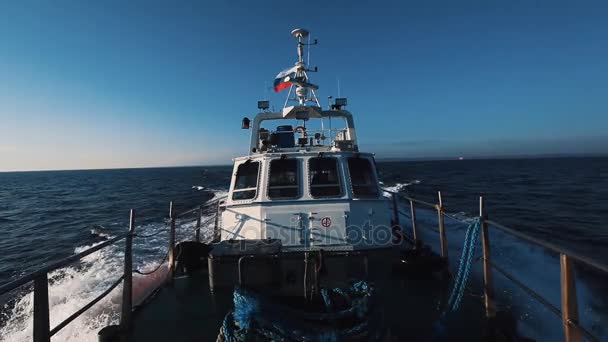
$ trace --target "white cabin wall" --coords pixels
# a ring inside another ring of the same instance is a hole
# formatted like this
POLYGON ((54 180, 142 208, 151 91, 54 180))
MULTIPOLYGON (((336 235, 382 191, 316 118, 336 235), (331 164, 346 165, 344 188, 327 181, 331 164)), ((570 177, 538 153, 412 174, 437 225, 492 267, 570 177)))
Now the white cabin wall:
POLYGON ((266 238, 262 235, 261 228, 262 217, 261 214, 261 207, 257 206, 237 206, 239 207, 226 208, 222 213, 221 240, 236 239, 259 239, 266 238))
POLYGON ((346 234, 350 238, 348 242, 355 245, 355 249, 386 247, 392 242, 391 216, 392 214, 389 208, 387 200, 353 200, 350 204, 350 213, 347 222, 346 234))
POLYGON ((264 219, 264 224, 263 229, 267 238, 278 238, 282 240, 283 245, 292 246, 333 245, 341 245, 346 244, 346 220, 349 210, 349 202, 333 203, 316 202, 303 205, 284 204, 275 206, 265 206, 262 210, 264 219), (321 220, 328 217, 331 223, 329 227, 322 227, 321 220))
MULTIPOLYGON (((236 159, 230 189, 234 187, 236 168, 248 159, 261 162, 256 197, 252 199, 233 201, 230 192, 221 219, 222 239, 253 239, 280 238, 285 246, 310 246, 349 245, 354 249, 362 249, 384 247, 391 241, 391 212, 387 200, 382 197, 380 187, 378 191, 379 197, 368 199, 353 198, 352 189, 347 160, 353 153, 337 153, 327 152, 325 156, 337 158, 342 190, 342 196, 338 198, 311 198, 309 187, 308 159, 317 157, 317 153, 295 153, 283 154, 290 158, 300 159, 300 197, 296 199, 272 200, 267 197, 267 188, 270 161, 281 157, 281 153, 270 153, 236 159), (323 227, 320 222, 324 218, 328 218, 332 221, 330 227, 323 227)), ((372 166, 377 182, 377 173, 374 162, 372 166)), ((362 157, 372 157, 368 154, 361 154, 362 157)))

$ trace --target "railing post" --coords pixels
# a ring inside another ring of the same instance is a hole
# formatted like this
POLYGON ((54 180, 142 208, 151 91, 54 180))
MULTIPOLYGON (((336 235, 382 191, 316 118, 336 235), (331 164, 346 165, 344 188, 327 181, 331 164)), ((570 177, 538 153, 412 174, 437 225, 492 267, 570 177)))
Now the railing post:
POLYGON ((562 253, 560 256, 560 269, 561 297, 561 305, 562 321, 564 333, 564 338, 566 342, 578 342, 582 340, 581 334, 576 325, 578 322, 578 313, 576 291, 574 275, 574 266, 572 260, 567 255, 562 253))
POLYGON ((392 193, 392 197, 393 211, 393 215, 394 225, 399 226, 400 221, 398 207, 398 202, 396 193, 392 193))
POLYGON ((443 205, 442 200, 441 191, 438 191, 438 204, 436 207, 438 214, 438 221, 440 240, 441 256, 447 259, 448 255, 448 249, 447 242, 444 225, 443 209, 443 205))
POLYGON ((417 237, 416 220, 416 216, 414 204, 413 199, 410 199, 411 218, 412 230, 414 245, 417 246, 417 241, 418 241, 417 237))
POLYGON ((219 242, 221 238, 221 235, 219 227, 219 220, 221 213, 221 209, 220 211, 221 205, 221 199, 217 201, 214 223, 214 236, 212 241, 215 242, 219 242))
POLYGON ((393 241, 395 243, 401 243, 403 239, 403 234, 402 229, 400 225, 400 222, 398 206, 398 201, 397 194, 395 193, 391 193, 393 209, 392 231, 393 241))
POLYGON ((50 331, 49 312, 48 289, 48 277, 46 272, 34 279, 34 318, 33 341, 36 342, 50 342, 50 331))
POLYGON ((175 262, 174 257, 175 240, 176 222, 174 203, 175 202, 171 201, 169 210, 170 222, 169 246, 168 254, 169 268, 169 279, 172 279, 174 271, 175 262))
POLYGON ((133 236, 135 232, 135 212, 131 208, 129 218, 129 233, 126 237, 125 242, 124 269, 123 274, 123 283, 122 302, 120 322, 120 326, 128 330, 131 324, 132 304, 132 293, 133 289, 132 274, 132 268, 133 264, 132 259, 132 254, 133 236))
POLYGON ((196 242, 200 242, 200 235, 201 221, 203 212, 203 208, 202 204, 199 208, 197 217, 196 228, 196 242))
POLYGON ((487 216, 484 210, 483 196, 480 196, 479 201, 479 212, 481 228, 482 251, 484 291, 484 304, 487 318, 495 317, 496 313, 494 298, 494 294, 491 269, 491 254, 489 240, 487 221, 486 222, 487 216))

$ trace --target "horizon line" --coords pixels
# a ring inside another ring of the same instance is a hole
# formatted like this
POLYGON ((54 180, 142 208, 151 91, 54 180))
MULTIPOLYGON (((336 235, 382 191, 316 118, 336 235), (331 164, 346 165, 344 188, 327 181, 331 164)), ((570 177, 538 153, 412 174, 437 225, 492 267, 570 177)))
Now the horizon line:
MULTIPOLYGON (((463 156, 453 157, 385 157, 375 158, 379 162, 392 162, 439 161, 456 161, 479 160, 497 160, 520 159, 540 159, 563 158, 603 158, 608 157, 608 153, 593 153, 583 154, 535 154, 529 155, 523 154, 507 155, 485 156, 473 156, 467 157, 463 156), (461 157, 464 159, 459 159, 461 157)), ((56 169, 17 170, 0 170, 0 173, 18 173, 41 172, 81 171, 94 171, 117 170, 159 169, 170 168, 184 168, 207 167, 225 167, 232 166, 232 164, 199 164, 195 165, 184 165, 162 166, 145 166, 123 167, 95 168, 56 169)))

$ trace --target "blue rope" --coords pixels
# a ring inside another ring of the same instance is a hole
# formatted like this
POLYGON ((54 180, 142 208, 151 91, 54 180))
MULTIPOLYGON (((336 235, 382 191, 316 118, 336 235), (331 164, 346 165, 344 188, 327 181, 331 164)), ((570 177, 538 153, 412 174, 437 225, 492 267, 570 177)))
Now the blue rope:
POLYGON ((446 307, 435 326, 436 333, 443 335, 445 332, 445 326, 444 322, 446 317, 449 312, 457 311, 461 303, 462 299, 470 273, 480 228, 481 224, 481 220, 478 218, 468 226, 466 231, 462 253, 460 257, 459 266, 446 307))
POLYGON ((270 340, 283 340, 288 339, 298 341, 322 341, 332 342, 340 340, 367 336, 369 341, 377 340, 382 333, 380 316, 374 313, 374 304, 372 298, 374 294, 373 287, 363 281, 359 281, 346 288, 321 289, 321 294, 325 304, 325 313, 305 311, 293 308, 244 288, 236 287, 233 294, 234 309, 226 315, 222 325, 221 333, 226 341, 248 341, 247 337, 258 334, 270 340), (337 309, 332 295, 340 302, 346 302, 337 309), (350 322, 350 326, 343 326, 343 320, 350 322))

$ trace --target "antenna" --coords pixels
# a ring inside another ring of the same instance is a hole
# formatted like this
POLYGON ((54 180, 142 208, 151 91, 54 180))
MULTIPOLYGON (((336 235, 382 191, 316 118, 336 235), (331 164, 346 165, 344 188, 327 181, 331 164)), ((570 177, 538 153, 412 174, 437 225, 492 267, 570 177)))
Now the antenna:
MULTIPOLYGON (((295 75, 288 80, 291 84, 290 91, 285 102, 285 108, 289 101, 297 101, 302 106, 309 102, 313 102, 320 107, 320 104, 316 94, 317 86, 309 82, 308 78, 307 71, 315 71, 318 69, 310 70, 306 69, 306 63, 304 63, 304 45, 317 45, 317 40, 315 39, 313 43, 310 43, 309 31, 301 28, 298 28, 291 31, 291 35, 298 40, 297 49, 298 60, 295 64, 295 75), (293 86, 295 86, 294 92, 295 98, 291 99, 290 96, 293 86), (309 36, 307 44, 301 40, 309 36)), ((307 60, 310 61, 310 50, 308 50, 307 60)))
POLYGON ((264 99, 268 99, 268 92, 269 86, 268 88, 268 83, 269 82, 265 81, 264 88, 264 99))
POLYGON ((338 76, 337 77, 337 88, 338 96, 336 97, 341 97, 340 86, 340 80, 338 76))
MULTIPOLYGON (((310 48, 308 48, 307 53, 307 65, 310 65, 310 48)), ((311 40, 310 34, 308 37, 308 41, 307 45, 309 46, 311 45, 310 42, 310 38, 311 40)))
POLYGON ((303 61, 302 57, 303 53, 303 47, 302 38, 308 37, 309 33, 308 31, 304 29, 299 28, 297 29, 292 30, 291 35, 296 38, 298 39, 298 43, 297 47, 298 57, 299 58, 298 62, 302 63, 303 61))

